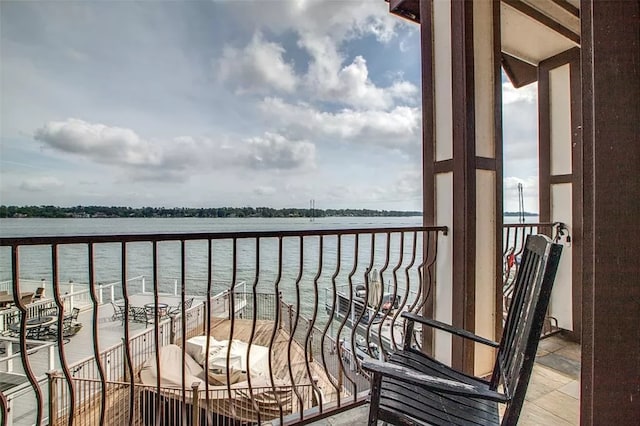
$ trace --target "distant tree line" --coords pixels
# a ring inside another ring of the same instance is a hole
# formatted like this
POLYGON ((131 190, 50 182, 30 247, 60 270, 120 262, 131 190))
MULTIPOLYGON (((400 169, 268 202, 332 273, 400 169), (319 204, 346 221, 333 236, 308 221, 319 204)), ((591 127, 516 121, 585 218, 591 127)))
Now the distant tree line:
POLYGON ((362 209, 314 209, 286 208, 278 209, 266 207, 231 207, 209 208, 180 208, 146 207, 139 208, 110 206, 82 206, 68 207, 46 206, 9 206, 1 205, 0 210, 0 218, 98 218, 159 217, 163 218, 174 217, 222 218, 233 217, 258 217, 267 218, 304 217, 308 218, 315 217, 398 217, 421 216, 423 212, 415 211, 380 210, 362 209))
POLYGON ((540 213, 532 212, 528 212, 526 211, 521 213, 519 212, 504 212, 503 216, 510 216, 510 217, 522 215, 523 216, 538 216, 539 214, 540 213))

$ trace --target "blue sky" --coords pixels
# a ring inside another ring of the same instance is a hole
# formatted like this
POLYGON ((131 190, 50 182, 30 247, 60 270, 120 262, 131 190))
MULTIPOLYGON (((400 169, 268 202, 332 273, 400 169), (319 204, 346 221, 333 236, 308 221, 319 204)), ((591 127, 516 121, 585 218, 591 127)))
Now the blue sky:
MULTIPOLYGON (((243 206, 306 207, 313 198, 318 208, 421 209, 420 144, 421 133, 419 28, 391 15, 385 1, 248 1, 120 2, 37 1, 0 3, 1 114, 0 141, 0 204, 108 205, 190 207, 243 206)), ((525 182, 528 210, 536 210, 536 121, 535 86, 516 91, 505 85, 505 209, 517 209, 516 183, 525 182)))

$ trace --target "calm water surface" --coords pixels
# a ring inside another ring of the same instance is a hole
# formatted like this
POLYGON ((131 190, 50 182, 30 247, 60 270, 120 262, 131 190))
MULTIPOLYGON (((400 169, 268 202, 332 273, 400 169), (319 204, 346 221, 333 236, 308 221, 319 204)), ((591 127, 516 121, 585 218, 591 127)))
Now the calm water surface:
MULTIPOLYGON (((276 288, 283 292, 285 299, 294 300, 299 293, 304 306, 316 305, 314 288, 317 284, 319 297, 324 297, 324 289, 332 286, 332 278, 339 264, 337 284, 346 284, 354 263, 357 272, 354 281, 363 282, 365 271, 371 262, 371 237, 360 237, 357 257, 355 253, 355 236, 341 238, 339 260, 337 237, 307 237, 302 242, 297 237, 284 239, 281 252, 276 238, 262 238, 257 249, 255 240, 238 240, 235 247, 235 269, 233 264, 234 250, 232 240, 213 241, 212 249, 213 293, 229 288, 236 270, 235 281, 246 281, 250 287, 257 280, 258 291, 274 292, 276 288)), ((338 229, 421 226, 422 217, 392 218, 341 218, 319 218, 312 222, 302 218, 151 218, 97 219, 0 219, 0 235, 6 237, 137 234, 338 229)), ((156 275, 160 291, 173 292, 175 280, 181 278, 184 257, 187 293, 203 295, 206 291, 206 279, 208 272, 208 245, 206 241, 187 241, 183 248, 179 242, 160 242, 157 248, 157 270, 153 265, 153 248, 151 243, 129 243, 126 247, 126 274, 128 278, 145 275, 149 284, 156 275)), ((412 259, 413 235, 406 235, 402 245, 399 234, 393 234, 387 245, 387 235, 377 235, 373 244, 374 268, 383 269, 387 256, 388 245, 389 267, 383 279, 387 284, 393 280, 391 269, 397 265, 407 266, 412 259)), ((59 246, 57 267, 60 282, 74 281, 76 289, 88 283, 88 248, 84 245, 59 246)), ((120 282, 123 273, 121 244, 96 244, 94 255, 95 281, 101 283, 120 282)), ((51 247, 25 247, 20 250, 19 272, 20 278, 52 281, 51 247)), ((0 280, 11 279, 11 252, 4 247, 0 254, 0 280)), ((421 237, 418 235, 416 258, 421 259, 421 237)), ((413 272, 410 279, 418 279, 413 272)))
MULTIPOLYGON (((377 235, 373 243, 370 235, 359 238, 357 256, 355 250, 355 236, 346 236, 340 239, 340 259, 338 259, 338 237, 305 237, 303 241, 297 237, 283 239, 281 251, 277 238, 261 238, 257 247, 256 240, 237 240, 235 248, 231 239, 213 241, 211 264, 213 277, 212 290, 214 294, 229 288, 232 282, 246 282, 249 290, 257 280, 256 290, 272 293, 280 290, 287 301, 293 301, 300 295, 303 305, 309 307, 316 305, 315 294, 324 300, 324 289, 333 286, 332 278, 337 269, 336 285, 347 284, 350 272, 355 268, 354 283, 362 283, 373 256, 373 267, 383 271, 383 282, 390 287, 394 281, 392 270, 399 265, 401 269, 395 281, 402 290, 407 284, 403 271, 413 258, 414 234, 406 234, 402 241, 399 234, 393 234, 387 243, 387 235, 377 235), (388 268, 383 269, 388 257, 388 268)), ((333 218, 318 218, 313 222, 303 218, 149 218, 81 219, 0 219, 0 236, 7 237, 180 233, 337 229, 420 226, 422 217, 384 218, 337 217, 333 218)), ((127 243, 124 275, 129 278, 145 275, 147 283, 157 282, 160 291, 173 293, 176 280, 181 281, 183 258, 187 293, 206 295, 209 245, 206 241, 187 241, 183 248, 180 242, 160 242, 157 247, 156 270, 153 261, 153 247, 151 243, 127 243)), ((88 286, 89 256, 87 245, 63 245, 58 250, 57 273, 61 283, 73 281, 76 287, 88 286)), ((53 282, 52 251, 49 246, 22 247, 19 254, 19 274, 21 278, 53 282)), ((123 275, 122 248, 120 244, 95 244, 94 252, 95 283, 120 282, 123 275)), ((0 247, 0 281, 10 279, 12 275, 10 249, 0 247)), ((417 265, 422 260, 422 237, 417 235, 415 256, 417 265)), ((409 274, 409 286, 413 288, 418 278, 415 266, 409 274)), ((512 223, 518 220, 514 217, 505 217, 505 223, 512 223)), ((526 222, 535 223, 538 217, 529 217, 526 222)), ((120 284, 116 293, 121 293, 122 289, 120 284)), ((147 291, 151 291, 151 284, 147 284, 147 291)), ((139 287, 129 290, 139 292, 139 287)))
POLYGON ((141 218, 77 219, 42 219, 38 218, 20 219, 0 219, 0 236, 7 237, 78 235, 109 235, 114 234, 216 232, 328 229, 360 228, 371 227, 419 226, 422 222, 422 217, 333 217, 331 218, 316 218, 312 223, 309 219, 301 218, 141 218))

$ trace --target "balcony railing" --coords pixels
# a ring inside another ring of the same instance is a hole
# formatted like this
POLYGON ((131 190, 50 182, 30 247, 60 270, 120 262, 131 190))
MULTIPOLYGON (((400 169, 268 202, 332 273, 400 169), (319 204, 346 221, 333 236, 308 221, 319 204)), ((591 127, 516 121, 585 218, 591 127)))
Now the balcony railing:
POLYGON ((13 372, 0 357, 3 391, 0 395, 2 421, 10 420, 14 424, 125 424, 234 424, 267 422, 294 423, 360 404, 369 386, 359 365, 364 356, 382 357, 404 340, 401 311, 421 311, 434 283, 433 266, 436 258, 438 238, 447 233, 445 227, 408 227, 398 228, 229 233, 7 238, 0 239, 0 271, 7 273, 9 305, 0 311, 3 344, 11 344, 13 372), (19 296, 34 285, 45 287, 45 299, 28 305, 19 296), (55 349, 37 350, 27 335, 37 324, 39 340, 55 344, 55 349), (76 319, 70 318, 73 308, 81 309, 76 319), (53 350, 54 360, 43 361, 53 350), (14 374, 23 378, 12 383, 14 374))
MULTIPOLYGON (((521 255, 528 235, 543 234, 548 236, 557 243, 562 237, 570 241, 568 229, 564 223, 560 222, 551 222, 547 223, 532 223, 504 224, 503 229, 503 271, 502 302, 503 320, 506 319, 510 302, 514 291, 515 279, 519 264, 521 255)), ((543 329, 543 335, 548 335, 558 330, 557 321, 553 316, 547 316, 545 322, 543 329)))

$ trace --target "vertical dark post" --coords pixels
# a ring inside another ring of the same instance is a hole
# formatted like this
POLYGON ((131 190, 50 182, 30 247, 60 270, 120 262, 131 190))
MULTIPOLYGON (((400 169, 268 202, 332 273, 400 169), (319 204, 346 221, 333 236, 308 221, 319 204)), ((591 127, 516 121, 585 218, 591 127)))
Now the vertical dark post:
POLYGON ((123 366, 123 381, 128 383, 129 379, 129 365, 128 358, 126 354, 127 350, 127 348, 129 344, 127 340, 123 338, 122 340, 123 344, 122 346, 123 356, 122 354, 123 363, 122 368, 123 366))
POLYGON ((638 138, 640 131, 640 1, 597 1, 581 0, 583 122, 584 217, 582 334, 581 419, 582 425, 619 424, 636 424, 640 416, 640 311, 639 307, 640 295, 638 254, 640 250, 640 222, 637 214, 640 210, 640 145, 638 138))
POLYGON ((293 331, 293 314, 292 305, 287 305, 288 309, 289 327, 289 335, 291 335, 293 331))
MULTIPOLYGON (((432 1, 420 1, 421 29, 421 47, 422 67, 421 71, 422 79, 422 146, 423 168, 423 226, 436 226, 435 207, 435 149, 434 94, 433 57, 433 44, 432 1)), ((422 335, 423 339, 422 344, 423 351, 432 356, 434 352, 433 331, 427 326, 422 335)), ((430 318, 434 318, 434 304, 436 293, 435 287, 430 294, 430 299, 424 304, 423 315, 430 318)), ((426 237, 423 241, 423 253, 429 253, 430 248, 427 243, 426 237)))
POLYGON ((57 386, 59 373, 54 371, 47 373, 48 379, 49 405, 49 424, 53 425, 57 424, 57 420, 58 410, 57 403, 59 396, 57 392, 57 386))
POLYGON ((196 426, 200 426, 200 418, 199 395, 199 382, 193 382, 192 385, 192 425, 196 426))
POLYGON ((171 344, 175 344, 175 317, 176 316, 172 315, 170 317, 170 342, 171 344))

